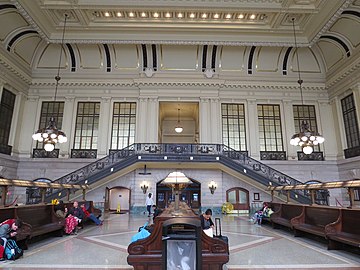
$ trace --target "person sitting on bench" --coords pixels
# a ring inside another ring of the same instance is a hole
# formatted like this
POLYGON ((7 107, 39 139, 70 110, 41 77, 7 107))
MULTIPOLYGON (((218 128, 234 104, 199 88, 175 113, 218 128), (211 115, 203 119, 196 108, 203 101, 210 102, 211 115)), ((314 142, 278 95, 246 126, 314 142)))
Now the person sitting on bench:
POLYGON ((83 211, 82 210, 79 206, 77 201, 74 201, 73 206, 69 211, 69 214, 73 215, 77 220, 80 227, 83 227, 83 223, 82 222, 85 216, 83 211))
POLYGON ((92 213, 90 213, 90 212, 86 210, 85 205, 86 204, 81 204, 81 206, 80 206, 85 216, 85 218, 87 218, 91 220, 97 225, 98 225, 98 226, 103 224, 103 222, 99 219, 92 213))

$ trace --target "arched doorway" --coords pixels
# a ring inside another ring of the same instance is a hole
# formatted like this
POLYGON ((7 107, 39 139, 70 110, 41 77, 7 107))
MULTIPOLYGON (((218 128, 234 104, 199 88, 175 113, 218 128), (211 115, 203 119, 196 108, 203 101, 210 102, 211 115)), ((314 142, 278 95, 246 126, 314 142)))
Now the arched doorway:
POLYGON ((131 199, 130 189, 124 187, 118 186, 119 187, 115 187, 108 189, 108 187, 105 191, 109 193, 104 196, 107 197, 108 195, 109 203, 108 201, 110 211, 114 211, 118 209, 119 205, 121 211, 129 211, 130 209, 130 197, 131 199))
POLYGON ((239 187, 235 187, 226 191, 226 201, 231 203, 234 206, 234 210, 248 210, 250 209, 249 202, 249 191, 245 189, 239 187))
MULTIPOLYGON (((197 181, 190 179, 193 182, 187 186, 183 189, 181 190, 180 197, 180 201, 182 202, 186 202, 186 203, 190 208, 195 209, 199 209, 201 205, 201 194, 200 192, 201 188, 201 184, 197 181)), ((175 196, 171 188, 165 185, 161 184, 161 181, 157 183, 156 192, 157 196, 156 201, 156 203, 159 208, 165 208, 169 206, 169 204, 175 200, 175 196)))

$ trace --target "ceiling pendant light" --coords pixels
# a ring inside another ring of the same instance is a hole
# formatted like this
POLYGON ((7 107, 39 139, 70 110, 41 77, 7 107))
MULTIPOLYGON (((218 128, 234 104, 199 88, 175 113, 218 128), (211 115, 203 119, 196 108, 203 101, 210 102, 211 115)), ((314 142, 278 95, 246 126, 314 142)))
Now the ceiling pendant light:
MULTIPOLYGON (((325 138, 318 133, 311 131, 309 125, 307 121, 303 120, 300 126, 300 132, 293 135, 289 143, 294 146, 301 146, 303 153, 309 155, 314 151, 314 146, 318 145, 324 142, 325 138)), ((295 29, 294 18, 292 18, 293 29, 295 44, 297 62, 298 74, 298 81, 301 98, 302 105, 304 105, 302 86, 303 80, 301 79, 301 75, 299 62, 298 51, 296 36, 295 29)))
POLYGON ((178 115, 177 126, 175 128, 175 132, 178 133, 182 133, 183 129, 183 128, 180 124, 180 108, 178 108, 178 115))
MULTIPOLYGON (((54 150, 56 143, 63 143, 67 142, 67 138, 64 132, 58 129, 56 125, 55 117, 51 117, 49 121, 48 126, 44 128, 41 128, 34 133, 32 137, 35 141, 42 142, 44 146, 45 151, 50 152, 54 150)), ((62 57, 62 52, 63 48, 66 23, 68 16, 69 15, 65 14, 64 26, 63 28, 61 44, 59 62, 57 70, 57 74, 55 77, 56 83, 55 87, 55 91, 54 102, 56 102, 57 93, 59 82, 61 78, 59 74, 60 74, 60 68, 62 57)))

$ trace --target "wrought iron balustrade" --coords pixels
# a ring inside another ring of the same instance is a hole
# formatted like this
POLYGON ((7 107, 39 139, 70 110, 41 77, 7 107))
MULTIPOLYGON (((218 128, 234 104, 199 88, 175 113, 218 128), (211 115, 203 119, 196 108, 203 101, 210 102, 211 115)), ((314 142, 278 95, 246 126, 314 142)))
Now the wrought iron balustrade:
MULTIPOLYGON (((87 179, 89 184, 95 182, 110 174, 139 161, 146 162, 171 162, 180 160, 183 162, 192 162, 196 161, 203 162, 219 162, 265 185, 292 185, 301 184, 301 182, 263 163, 248 156, 247 152, 237 151, 222 144, 169 144, 147 143, 137 143, 120 150, 110 150, 109 155, 103 158, 89 164, 54 181, 54 182, 68 184, 84 184, 87 179)), ((297 196, 306 197, 303 191, 297 189, 293 194, 293 199, 297 196)), ((54 194, 61 192, 60 190, 56 190, 54 194)))

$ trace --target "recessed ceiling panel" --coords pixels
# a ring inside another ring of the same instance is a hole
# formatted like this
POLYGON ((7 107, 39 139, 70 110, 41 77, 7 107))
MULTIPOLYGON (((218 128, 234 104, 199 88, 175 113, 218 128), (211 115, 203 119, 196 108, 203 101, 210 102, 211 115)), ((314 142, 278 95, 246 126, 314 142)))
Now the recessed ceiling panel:
POLYGON ((115 69, 124 70, 134 70, 139 69, 140 64, 139 53, 137 45, 123 45, 116 44, 112 45, 113 50, 115 59, 115 69))
POLYGON ((188 46, 160 45, 161 55, 161 70, 177 70, 192 71, 196 71, 199 67, 199 46, 188 46))
POLYGON ((321 50, 324 57, 327 68, 329 70, 339 62, 346 57, 345 53, 344 52, 340 47, 329 41, 325 40, 319 40, 318 45, 321 50))
POLYGON ((298 53, 299 62, 300 70, 303 73, 320 73, 321 71, 319 61, 316 56, 310 48, 302 47, 304 48, 298 48, 295 53, 293 55, 291 66, 292 66, 292 70, 293 72, 297 72, 298 70, 297 66, 297 61, 296 52, 298 53))
POLYGON ((13 31, 19 28, 22 28, 28 26, 28 24, 23 18, 23 17, 16 12, 7 12, 9 13, 2 14, 0 17, 0 40, 3 41, 7 36, 9 34, 13 31))
POLYGON ((359 45, 360 41, 360 21, 358 20, 347 18, 340 18, 340 19, 336 21, 334 25, 331 27, 330 31, 338 33, 344 36, 349 40, 350 40, 353 46, 353 47, 357 47, 359 45))
POLYGON ((281 47, 260 47, 258 51, 256 61, 256 68, 257 72, 277 72, 279 69, 279 65, 280 57, 282 49, 281 47))
POLYGON ((30 66, 31 64, 32 59, 37 47, 42 40, 39 36, 29 36, 22 39, 18 42, 16 44, 14 49, 14 53, 21 58, 30 66))
POLYGON ((238 47, 240 46, 223 46, 221 51, 220 58, 220 70, 225 71, 238 71, 240 72, 244 70, 245 64, 245 53, 246 47, 244 46, 238 47))
MULTIPOLYGON (((48 44, 50 45, 46 46, 41 55, 38 62, 37 67, 37 68, 42 69, 56 69, 58 68, 60 53, 60 44, 48 44)), ((63 47, 62 48, 62 59, 60 64, 60 68, 62 69, 66 69, 68 65, 67 56, 65 51, 63 47)))
POLYGON ((101 48, 100 45, 92 44, 79 44, 76 46, 78 49, 80 60, 80 68, 85 69, 102 69, 104 65, 103 53, 101 48))

